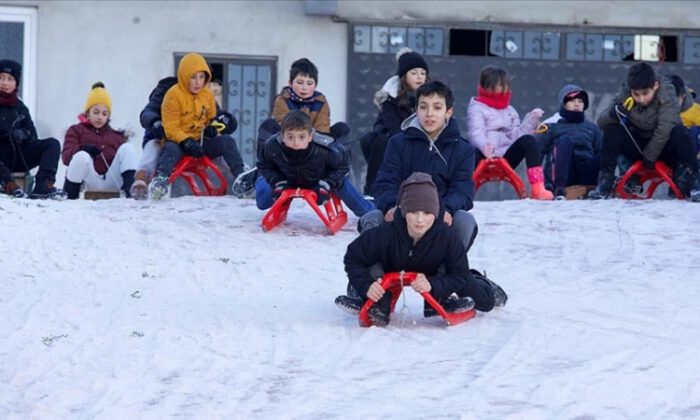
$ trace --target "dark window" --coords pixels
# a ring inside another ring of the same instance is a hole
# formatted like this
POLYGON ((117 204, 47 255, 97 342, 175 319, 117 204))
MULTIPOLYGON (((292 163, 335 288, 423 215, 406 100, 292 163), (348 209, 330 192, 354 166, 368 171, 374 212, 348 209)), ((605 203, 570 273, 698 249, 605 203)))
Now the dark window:
POLYGON ((450 29, 450 40, 449 55, 490 56, 489 51, 490 31, 465 29, 450 29))

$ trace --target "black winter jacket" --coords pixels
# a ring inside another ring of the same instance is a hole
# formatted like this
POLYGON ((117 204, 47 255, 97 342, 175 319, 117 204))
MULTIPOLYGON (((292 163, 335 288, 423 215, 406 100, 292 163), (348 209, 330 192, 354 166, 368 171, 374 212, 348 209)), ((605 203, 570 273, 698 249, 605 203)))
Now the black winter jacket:
POLYGON ((0 144, 10 145, 12 131, 19 129, 24 130, 29 140, 35 140, 38 138, 37 133, 28 109, 22 101, 18 100, 16 105, 12 106, 0 106, 0 144))
POLYGON ((470 274, 468 261, 463 245, 456 231, 448 227, 442 220, 442 213, 436 218, 434 224, 415 245, 408 233, 405 219, 397 212, 392 223, 382 225, 364 232, 348 245, 344 260, 345 270, 352 285, 359 294, 365 299, 370 286, 376 279, 371 278, 369 267, 376 263, 380 263, 385 273, 402 271, 423 273, 428 279, 432 287, 431 294, 437 299, 444 299, 454 292, 464 289, 468 282, 475 281, 470 274), (443 264, 445 268, 444 273, 439 274, 438 269, 443 264))
POLYGON ((381 104, 381 108, 373 127, 374 134, 384 134, 388 137, 401 133, 401 125, 404 120, 412 115, 415 111, 415 99, 411 98, 410 106, 406 107, 401 106, 398 99, 390 96, 381 104))
POLYGON ((277 133, 265 142, 262 153, 257 163, 257 167, 260 173, 272 187, 279 181, 287 181, 290 188, 315 188, 320 180, 326 180, 333 190, 337 190, 342 186, 346 176, 349 172, 349 157, 343 148, 335 142, 332 137, 314 132, 313 139, 305 153, 296 153, 284 145, 281 138, 281 133, 277 133))
POLYGON ((170 76, 160 80, 149 96, 149 101, 140 114, 140 122, 142 127, 146 130, 144 136, 144 146, 147 141, 155 138, 151 131, 154 123, 161 120, 161 105, 165 95, 170 88, 177 83, 177 77, 170 76))

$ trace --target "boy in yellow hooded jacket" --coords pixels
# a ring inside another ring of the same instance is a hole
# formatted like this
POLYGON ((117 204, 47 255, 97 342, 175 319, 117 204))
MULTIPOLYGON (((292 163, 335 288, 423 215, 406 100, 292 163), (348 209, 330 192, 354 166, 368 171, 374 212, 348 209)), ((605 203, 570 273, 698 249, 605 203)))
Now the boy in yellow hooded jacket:
POLYGON ((169 89, 165 95, 161 108, 162 123, 166 139, 159 158, 155 176, 150 185, 151 198, 158 200, 168 193, 168 179, 178 161, 185 155, 192 156, 197 158, 205 155, 211 158, 223 157, 230 169, 234 179, 243 171, 244 165, 234 140, 230 135, 235 128, 235 124, 227 124, 225 115, 217 115, 217 108, 214 95, 207 85, 211 79, 211 73, 208 64, 200 54, 190 53, 184 56, 180 62, 177 74, 178 82, 169 89), (221 133, 211 124, 214 120, 226 126, 221 133))

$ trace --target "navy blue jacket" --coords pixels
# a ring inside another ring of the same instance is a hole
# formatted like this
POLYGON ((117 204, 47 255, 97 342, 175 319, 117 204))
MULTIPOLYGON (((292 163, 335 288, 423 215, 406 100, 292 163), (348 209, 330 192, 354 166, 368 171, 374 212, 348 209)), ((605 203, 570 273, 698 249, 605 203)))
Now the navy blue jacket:
POLYGON ((415 245, 408 233, 405 219, 397 212, 393 222, 365 231, 348 245, 344 260, 345 270, 353 287, 365 299, 370 285, 376 280, 371 277, 369 267, 379 262, 385 273, 402 271, 424 273, 431 284, 431 295, 438 299, 444 299, 452 293, 466 289, 468 282, 475 281, 470 274, 466 253, 457 232, 443 223, 441 214, 435 219, 435 223, 415 245), (438 268, 444 265, 444 272, 439 273, 438 268))
POLYGON ((288 187, 315 188, 320 180, 326 180, 333 190, 337 190, 342 186, 346 176, 349 172, 349 157, 346 151, 329 136, 314 132, 312 141, 307 149, 303 151, 294 151, 286 147, 281 140, 281 133, 277 133, 265 142, 261 156, 257 163, 257 168, 269 185, 273 186, 280 181, 288 181, 288 187))
POLYGON ((433 144, 419 125, 417 116, 405 120, 403 125, 404 131, 390 139, 374 187, 374 195, 376 207, 385 213, 396 205, 400 183, 414 172, 418 171, 430 174, 437 187, 442 206, 452 215, 458 210, 470 210, 473 206, 474 189, 473 174, 475 159, 473 146, 461 137, 456 119, 451 118, 447 126, 433 144))
POLYGON ((558 140, 564 137, 568 137, 574 145, 574 156, 591 159, 600 152, 602 148, 602 133, 596 124, 585 120, 579 123, 571 123, 562 117, 557 123, 548 125, 548 130, 544 133, 537 135, 544 148, 545 155, 551 153, 557 144, 558 140))
POLYGON ((143 144, 144 145, 150 140, 155 139, 155 136, 152 132, 153 124, 161 120, 161 105, 165 95, 170 88, 177 83, 177 77, 170 76, 160 80, 157 85, 152 91, 149 96, 149 101, 140 114, 140 121, 141 125, 145 130, 143 144))

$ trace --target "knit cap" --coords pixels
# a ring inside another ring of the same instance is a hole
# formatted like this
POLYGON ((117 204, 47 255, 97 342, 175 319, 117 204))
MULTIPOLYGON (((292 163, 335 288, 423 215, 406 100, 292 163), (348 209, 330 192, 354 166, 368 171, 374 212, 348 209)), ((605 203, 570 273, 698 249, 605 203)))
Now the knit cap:
POLYGON ((406 48, 399 51, 397 55, 398 59, 398 66, 397 75, 402 78, 408 71, 414 68, 421 68, 426 70, 427 74, 429 71, 428 65, 425 59, 419 54, 407 48, 406 48))
POLYGON ((22 72, 22 66, 17 62, 13 60, 7 59, 2 59, 0 62, 0 73, 7 73, 12 75, 16 81, 17 85, 19 86, 21 78, 22 72))
POLYGON ((101 104, 106 106, 110 115, 111 115, 111 107, 112 105, 110 96, 103 83, 98 81, 97 83, 93 84, 92 88, 88 95, 84 108, 84 112, 86 115, 91 107, 97 104, 101 104))
POLYGON ((415 212, 422 211, 437 216, 440 208, 439 199, 436 185, 429 174, 421 172, 415 172, 401 183, 399 190, 399 207, 403 216, 410 212, 415 212))

